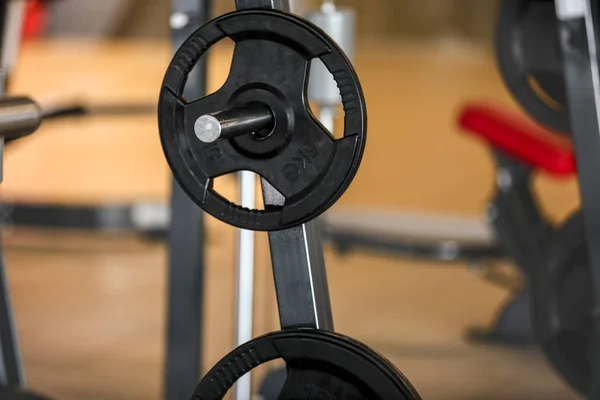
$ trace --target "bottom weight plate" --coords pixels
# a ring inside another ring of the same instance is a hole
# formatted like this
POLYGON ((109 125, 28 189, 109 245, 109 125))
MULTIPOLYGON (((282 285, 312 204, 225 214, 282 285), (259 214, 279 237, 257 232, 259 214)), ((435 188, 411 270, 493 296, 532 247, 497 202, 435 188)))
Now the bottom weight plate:
POLYGON ((303 329, 271 333, 253 340, 239 347, 224 358, 203 378, 197 387, 191 400, 221 400, 241 376, 260 365, 272 360, 282 359, 286 362, 288 374, 278 400, 416 400, 420 400, 420 396, 405 377, 387 360, 366 346, 352 339, 337 334, 320 331, 303 329))
POLYGON ((536 337, 540 343, 542 350, 554 368, 570 386, 582 394, 586 394, 590 387, 591 363, 589 358, 591 347, 591 337, 593 330, 592 310, 593 306, 593 292, 587 244, 583 218, 579 211, 567 221, 548 245, 546 257, 537 280, 532 285, 534 292, 534 326, 536 337))

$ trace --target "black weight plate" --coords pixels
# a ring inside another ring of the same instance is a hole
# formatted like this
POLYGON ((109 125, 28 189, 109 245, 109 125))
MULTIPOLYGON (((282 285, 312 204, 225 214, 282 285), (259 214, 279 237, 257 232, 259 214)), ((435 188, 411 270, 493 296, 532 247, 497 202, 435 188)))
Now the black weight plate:
POLYGON ((566 95, 557 19, 553 0, 503 0, 500 7, 495 40, 496 58, 501 75, 508 89, 522 108, 540 123, 555 131, 567 134, 571 132, 566 95))
POLYGON ((321 30, 309 22, 291 14, 269 10, 247 10, 234 12, 217 18, 197 30, 178 50, 165 75, 159 103, 159 127, 162 146, 175 178, 190 197, 205 211, 228 224, 247 229, 269 231, 293 227, 313 219, 326 210, 342 195, 354 178, 363 155, 366 138, 366 106, 358 78, 350 62, 339 47, 321 30), (193 125, 198 116, 254 103, 268 104, 275 117, 275 126, 268 138, 257 138, 250 134, 209 144, 203 143, 195 136, 193 125), (306 92, 310 61, 318 57, 333 75, 340 89, 345 113, 344 136, 337 140, 316 120, 308 106, 306 92), (218 91, 208 96, 189 102, 182 98, 187 76, 202 55, 214 44, 227 36, 236 42, 232 64, 227 81, 218 91), (221 175, 244 170, 254 171, 266 180, 285 197, 285 205, 264 210, 249 210, 232 203, 213 190, 212 181, 221 175))
POLYGON ((287 370, 284 366, 284 368, 273 369, 263 378, 259 388, 257 394, 261 400, 276 400, 280 394, 287 377, 287 370))
POLYGON ((197 387, 191 400, 220 400, 241 376, 260 365, 272 360, 284 359, 288 368, 288 376, 278 400, 287 400, 335 399, 344 400, 389 400, 420 399, 420 397, 405 377, 386 359, 358 341, 334 333, 305 329, 270 333, 253 340, 239 347, 221 360, 201 381, 197 387))
POLYGON ((548 245, 547 252, 543 258, 539 276, 532 283, 534 294, 534 332, 542 350, 551 364, 569 385, 583 395, 589 391, 590 384, 591 364, 588 358, 591 343, 590 339, 593 331, 592 309, 593 305, 593 293, 587 242, 582 214, 578 212, 571 217, 556 233, 548 245))

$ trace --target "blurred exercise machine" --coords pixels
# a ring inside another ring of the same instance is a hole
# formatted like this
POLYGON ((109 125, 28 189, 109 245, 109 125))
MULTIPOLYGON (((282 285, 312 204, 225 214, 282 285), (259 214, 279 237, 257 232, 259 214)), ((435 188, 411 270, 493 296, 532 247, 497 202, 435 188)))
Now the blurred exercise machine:
POLYGON ((532 259, 532 252, 537 253, 552 231, 552 226, 541 210, 533 190, 532 176, 537 173, 544 173, 556 179, 571 178, 577 173, 571 140, 496 105, 481 103, 465 104, 458 114, 458 124, 464 132, 480 137, 490 148, 496 164, 494 192, 488 205, 485 218, 480 221, 443 217, 376 213, 357 210, 339 210, 324 216, 327 237, 341 254, 358 250, 445 262, 467 262, 488 280, 511 290, 512 296, 503 307, 491 329, 473 329, 470 334, 471 339, 518 345, 534 344, 530 306, 530 292, 519 277, 504 273, 496 265, 498 261, 505 260, 514 263, 523 276, 528 277, 536 264, 532 259))
POLYGON ((497 51, 502 74, 507 86, 524 109, 537 120, 556 131, 571 133, 581 197, 581 208, 551 233, 539 251, 532 251, 528 262, 536 267, 530 269, 528 279, 533 301, 532 313, 535 337, 550 363, 565 381, 587 399, 600 399, 600 329, 597 312, 600 299, 600 194, 597 171, 600 167, 600 129, 599 106, 600 94, 597 45, 599 2, 591 0, 557 0, 553 2, 537 0, 505 0, 501 6, 498 35, 508 35, 509 43, 502 43, 498 36, 497 51))
MULTIPOLYGON (((164 230, 166 210, 164 206, 160 207, 158 213, 156 204, 150 203, 128 204, 102 204, 95 206, 85 206, 39 203, 13 202, 3 199, 0 203, 0 207, 10 211, 10 215, 4 213, 2 218, 9 218, 11 226, 21 226, 94 229, 105 231, 127 231, 152 232, 158 226, 164 230)), ((2 65, 10 83, 11 72, 16 65, 24 34, 35 35, 39 33, 46 17, 45 11, 51 0, 0 0, 0 4, 6 12, 1 17, 8 28, 2 35, 2 65)), ((156 105, 150 102, 146 104, 120 104, 116 103, 100 104, 88 104, 80 99, 72 99, 64 98, 54 102, 41 104, 43 117, 47 121, 62 118, 87 116, 154 115, 156 105)), ((8 93, 12 92, 8 84, 8 93)), ((8 221, 0 220, 2 224, 8 221)))
MULTIPOLYGON (((550 0, 506 0, 501 3, 496 35, 496 51, 499 69, 507 87, 521 106, 546 129, 489 104, 465 105, 459 116, 459 124, 464 130, 482 137, 491 147, 496 163, 495 192, 488 206, 485 218, 475 220, 444 217, 367 212, 360 210, 338 210, 325 215, 326 236, 340 253, 360 250, 406 257, 417 257, 439 261, 465 261, 474 266, 486 276, 509 286, 513 296, 502 309, 490 330, 473 329, 473 338, 513 344, 534 344, 533 324, 534 319, 531 315, 531 286, 498 274, 494 261, 505 259, 515 263, 526 279, 532 279, 532 272, 539 271, 538 255, 553 235, 554 229, 540 209, 531 188, 531 174, 541 172, 558 178, 575 175, 575 158, 571 139, 560 136, 570 132, 569 110, 563 68, 563 52, 559 38, 559 21, 556 9, 580 9, 585 2, 578 1, 563 3, 550 0)), ((579 30, 576 37, 580 38, 587 32, 579 30)), ((587 22, 588 29, 593 23, 587 22)))
MULTIPOLYGON (((33 101, 26 97, 6 96, 6 89, 7 71, 11 71, 14 63, 19 40, 21 25, 15 24, 25 7, 25 2, 15 2, 0 2, 0 35, 2 39, 0 47, 0 182, 3 175, 2 161, 5 144, 26 136, 36 131, 42 121, 42 112, 39 106, 33 101)), ((0 400, 43 400, 47 398, 26 390, 26 381, 12 306, 2 250, 0 245, 0 400)))
MULTIPOLYGON (((496 194, 487 215, 494 233, 464 222, 443 231, 451 233, 439 241, 439 226, 432 222, 434 235, 423 235, 415 241, 411 231, 398 222, 396 236, 376 225, 385 219, 388 228, 391 216, 362 215, 358 218, 346 215, 334 220, 333 213, 327 216, 329 237, 343 249, 359 247, 406 255, 425 255, 430 258, 452 259, 471 258, 463 239, 455 234, 461 224, 471 228, 460 231, 480 232, 480 238, 493 238, 495 251, 485 253, 507 257, 515 262, 525 277, 525 291, 513 301, 500 317, 494 336, 506 339, 506 327, 511 327, 509 334, 514 338, 515 328, 531 325, 533 336, 553 367, 568 384, 586 398, 600 400, 600 335, 597 310, 600 299, 600 196, 597 172, 600 168, 599 91, 597 40, 598 2, 589 0, 502 0, 496 37, 496 49, 499 68, 506 85, 522 108, 546 129, 490 105, 468 105, 460 115, 460 124, 464 129, 481 137, 492 146, 497 165, 496 194), (530 180, 532 172, 543 172, 558 176, 573 176, 576 169, 579 182, 582 206, 558 228, 552 226, 541 213, 531 192, 530 180), (423 237, 434 237, 433 244, 422 241, 423 237), (380 236, 372 235, 374 229, 380 236)), ((418 226, 420 220, 404 218, 405 222, 418 226)))

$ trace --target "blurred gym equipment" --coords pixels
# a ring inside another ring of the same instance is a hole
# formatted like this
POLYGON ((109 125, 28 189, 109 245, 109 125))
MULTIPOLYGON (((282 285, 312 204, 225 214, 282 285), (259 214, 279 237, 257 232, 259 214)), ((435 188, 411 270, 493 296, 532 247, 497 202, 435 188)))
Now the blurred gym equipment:
MULTIPOLYGON (((488 211, 488 218, 496 233, 497 239, 506 256, 519 268, 526 280, 535 275, 539 265, 536 258, 554 232, 551 224, 542 211, 534 193, 532 177, 536 174, 541 173, 549 175, 558 180, 575 176, 575 159, 570 141, 566 138, 545 129, 523 117, 494 106, 482 104, 472 104, 464 107, 460 115, 459 124, 466 132, 479 136, 490 146, 496 162, 497 172, 495 181, 496 191, 488 211)), ((531 286, 524 281, 515 292, 513 299, 504 309, 498 318, 495 325, 489 333, 480 332, 476 337, 502 341, 510 339, 512 343, 530 342, 533 338, 531 312, 531 286)))
POLYGON ((570 133, 569 113, 565 90, 565 81, 563 75, 563 55, 560 45, 558 23, 554 1, 544 0, 514 0, 501 2, 497 27, 495 48, 499 69, 507 87, 523 109, 539 122, 559 133, 570 133))
MULTIPOLYGON (((462 265, 466 263, 471 266, 489 281, 508 288, 512 293, 512 297, 499 312, 494 325, 491 329, 474 328, 471 336, 476 339, 515 344, 533 344, 529 307, 529 294, 515 277, 506 274, 496 267, 499 261, 522 256, 506 246, 505 242, 513 242, 515 231, 522 227, 521 222, 533 224, 527 228, 543 229, 547 224, 537 208, 533 199, 528 178, 515 179, 516 185, 506 185, 507 179, 515 178, 518 169, 525 169, 512 160, 510 155, 512 148, 504 149, 494 143, 498 178, 486 215, 482 218, 462 218, 440 215, 422 215, 411 213, 389 213, 369 211, 362 209, 335 209, 324 216, 324 237, 331 242, 337 251, 344 254, 354 251, 366 251, 403 257, 418 258, 462 265), (515 209, 520 213, 518 217, 514 217, 515 209)), ((313 15, 314 22, 328 32, 332 31, 335 40, 352 51, 354 39, 354 18, 349 11, 332 15, 326 2, 321 11, 313 15)), ((333 112, 341 101, 333 92, 329 75, 318 69, 313 71, 318 78, 310 77, 309 98, 319 106, 321 122, 333 125, 333 112)), ((510 126, 510 117, 505 123, 494 126, 494 118, 474 129, 484 136, 492 131, 500 137, 509 137, 501 131, 519 132, 529 129, 518 125, 510 126)), ((513 145, 528 153, 527 132, 513 136, 513 145)), ((475 110, 470 110, 470 114, 476 114, 475 110)), ((468 112, 468 105, 463 111, 468 112)))
MULTIPOLYGON (((504 0, 500 8, 496 41, 498 65, 507 87, 521 106, 539 123, 553 130, 548 131, 489 106, 468 106, 461 116, 461 124, 466 130, 481 136, 493 146, 498 168, 496 180, 497 192, 487 215, 494 229, 494 235, 480 235, 481 239, 493 237, 504 255, 515 261, 526 278, 525 290, 504 310, 492 335, 506 337, 506 326, 516 327, 526 333, 530 299, 533 299, 532 324, 535 338, 558 373, 578 392, 590 399, 600 399, 600 380, 592 378, 600 374, 600 335, 595 312, 600 296, 600 194, 596 172, 600 167, 600 146, 598 108, 598 64, 596 46, 598 2, 586 0, 504 0), (572 176, 577 168, 583 208, 556 230, 548 223, 539 210, 531 192, 530 175, 536 170, 560 176, 572 176), (573 135, 573 142, 559 135, 565 133, 573 135)), ((372 232, 389 233, 380 228, 384 219, 389 227, 390 216, 360 215, 353 222, 347 214, 329 222, 329 234, 343 250, 356 246, 402 254, 412 254, 457 259, 464 247, 455 233, 460 225, 448 230, 453 233, 433 247, 416 244, 407 228, 397 230, 395 238, 384 240, 371 236, 372 232)), ((403 219, 418 227, 419 219, 403 219)), ((396 219, 396 225, 401 227, 402 219, 396 219)), ((482 234, 486 229, 471 229, 482 234)))
POLYGON ((491 147, 496 166, 495 189, 486 212, 487 225, 471 221, 445 217, 379 214, 345 210, 333 211, 326 216, 326 231, 330 240, 342 253, 363 249, 406 256, 453 262, 465 261, 476 266, 488 280, 506 287, 513 292, 512 298, 501 310, 490 330, 474 329, 471 333, 473 339, 513 344, 534 344, 530 312, 530 295, 528 287, 513 277, 503 275, 494 269, 494 262, 503 259, 514 262, 525 276, 530 276, 536 262, 532 258, 552 231, 551 224, 541 210, 532 189, 532 174, 539 172, 549 174, 557 179, 575 176, 575 159, 570 140, 495 105, 474 103, 464 105, 458 116, 458 124, 465 131, 479 136, 491 147))
MULTIPOLYGON (((600 297, 600 195, 597 172, 600 165, 600 122, 598 110, 600 95, 597 52, 596 48, 597 38, 598 2, 585 0, 581 1, 558 0, 554 2, 505 0, 501 8, 497 42, 499 64, 507 85, 524 109, 541 123, 572 135, 573 143, 558 137, 546 137, 546 142, 540 142, 539 137, 531 137, 524 141, 531 152, 528 164, 539 164, 541 160, 554 158, 557 162, 553 168, 555 172, 570 173, 577 167, 582 207, 559 228, 548 230, 536 238, 535 230, 523 230, 530 238, 519 237, 514 244, 525 250, 524 257, 516 259, 526 273, 533 300, 533 325, 536 338, 552 366, 581 395, 594 400, 600 398, 600 380, 596 379, 600 372, 600 335, 596 311, 600 297), (574 148, 576 157, 572 157, 570 147, 574 148), (511 31, 506 26, 518 26, 511 31)), ((506 146, 506 139, 499 135, 495 140, 506 146)))
MULTIPOLYGON (((143 232, 153 232, 158 224, 161 230, 166 226, 164 205, 157 213, 155 204, 135 204, 86 206, 36 203, 12 202, 2 200, 0 206, 11 210, 10 223, 16 226, 95 229, 100 230, 133 230, 143 232)), ((1 11, 0 18, 3 22, 1 55, 3 71, 9 84, 12 71, 15 67, 21 45, 23 33, 35 33, 39 27, 39 21, 43 20, 42 5, 39 1, 17 0, 0 0, 1 11)), ((42 116, 44 120, 52 120, 60 118, 80 116, 154 114, 155 104, 87 104, 83 99, 63 99, 49 104, 42 104, 42 116)))
POLYGON ((558 239, 545 249, 538 277, 534 277, 531 286, 535 292, 534 315, 536 322, 536 335, 548 359, 565 380, 583 395, 591 399, 600 399, 600 340, 600 327, 596 322, 600 298, 600 203, 600 195, 597 172, 600 167, 600 123, 598 107, 600 96, 597 43, 598 2, 556 0, 556 11, 560 41, 563 57, 563 72, 571 131, 577 162, 578 177, 581 197, 581 217, 576 216, 566 222, 556 235, 558 239), (581 279, 581 273, 589 273, 590 279, 581 279))
MULTIPOLYGON (((3 175, 2 162, 5 144, 31 134, 39 128, 42 118, 41 108, 31 99, 24 97, 6 97, 6 71, 10 71, 14 67, 16 53, 14 37, 17 44, 20 39, 21 25, 14 22, 20 20, 19 16, 24 12, 25 2, 18 1, 0 3, 0 36, 3 40, 0 55, 0 183, 3 175)), ((0 250, 0 398, 10 400, 44 400, 44 397, 26 391, 26 379, 22 363, 21 354, 8 285, 5 273, 5 267, 1 247, 0 250)))
MULTIPOLYGON (((26 391, 26 379, 22 363, 21 354, 8 285, 5 273, 5 267, 1 247, 0 250, 0 398, 8 400, 45 400, 45 397, 26 391)), ((2 178, 2 163, 4 144, 29 135, 37 130, 42 120, 42 110, 34 101, 25 97, 11 97, 5 95, 6 77, 4 71, 0 68, 0 183, 2 178)), ((6 22, 12 18, 12 14, 21 12, 25 5, 24 2, 13 2, 9 4, 4 2, 0 4, 0 30, 4 45, 0 64, 5 67, 10 69, 14 63, 11 45, 7 38, 12 37, 10 33, 15 31, 15 26, 7 26, 6 22)), ((21 28, 16 24, 16 31, 21 28)))

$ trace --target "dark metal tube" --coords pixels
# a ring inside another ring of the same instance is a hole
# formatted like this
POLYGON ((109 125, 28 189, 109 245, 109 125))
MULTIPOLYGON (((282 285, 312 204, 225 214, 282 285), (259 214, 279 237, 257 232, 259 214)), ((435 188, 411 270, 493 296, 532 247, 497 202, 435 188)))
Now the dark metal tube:
POLYGON ((203 115, 197 119, 194 128, 197 137, 202 141, 208 143, 224 139, 228 139, 245 134, 253 133, 273 125, 274 119, 273 114, 267 106, 255 105, 241 108, 237 108, 223 111, 213 114, 203 115))
POLYGON ((7 97, 5 98, 0 98, 0 136, 7 140, 13 140, 30 134, 37 130, 42 120, 42 111, 38 104, 26 97, 7 97))
POLYGON ((265 128, 273 122, 273 116, 269 108, 265 106, 256 106, 252 107, 224 111, 214 116, 219 120, 221 127, 221 138, 229 138, 237 136, 241 134, 252 133, 265 128))

